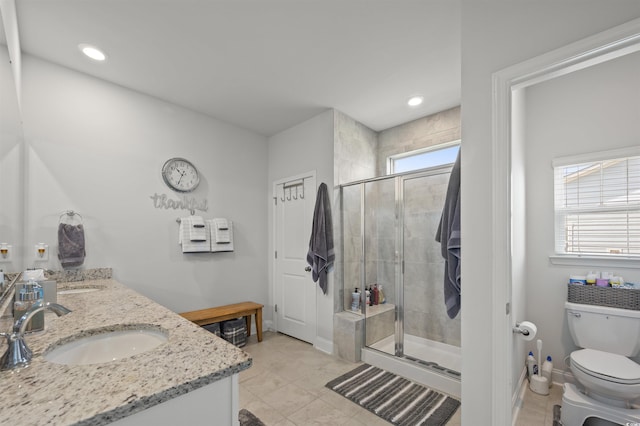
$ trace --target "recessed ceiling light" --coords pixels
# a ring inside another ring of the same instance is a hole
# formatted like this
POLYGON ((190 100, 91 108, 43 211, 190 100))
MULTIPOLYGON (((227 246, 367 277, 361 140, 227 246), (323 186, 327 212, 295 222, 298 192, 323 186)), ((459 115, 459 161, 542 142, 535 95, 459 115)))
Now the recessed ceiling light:
POLYGON ((418 106, 422 104, 424 100, 424 97, 422 96, 412 96, 407 102, 407 104, 412 107, 418 106))
POLYGON ((101 50, 94 46, 86 44, 80 44, 78 47, 86 56, 96 61, 102 61, 106 60, 106 55, 101 50))

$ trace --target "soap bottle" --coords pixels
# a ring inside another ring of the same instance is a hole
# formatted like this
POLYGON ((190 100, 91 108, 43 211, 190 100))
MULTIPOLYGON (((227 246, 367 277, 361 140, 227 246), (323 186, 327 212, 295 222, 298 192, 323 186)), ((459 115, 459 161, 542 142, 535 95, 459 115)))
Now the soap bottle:
POLYGON ((382 304, 386 303, 386 296, 385 298, 382 288, 382 284, 378 285, 379 299, 379 303, 382 304))
POLYGON ((373 293, 373 297, 374 305, 378 305, 379 303, 379 292, 377 284, 374 284, 373 293))
POLYGON ((352 294, 351 307, 352 312, 353 311, 358 311, 360 308, 360 294, 357 287, 355 290, 352 294))
POLYGON ((551 376, 553 368, 553 365, 551 356, 547 356, 546 360, 543 363, 541 372, 542 376, 547 378, 547 382, 550 388, 551 386, 551 376))
POLYGON ((368 307, 370 304, 370 291, 365 286, 365 302, 368 307))
MULTIPOLYGON (((30 281, 22 287, 15 297, 16 299, 14 303, 14 320, 17 320, 25 314, 32 306, 38 302, 42 302, 44 294, 43 289, 36 281, 30 281)), ((25 331, 29 332, 36 331, 40 331, 44 329, 44 311, 41 311, 32 317, 30 321, 26 326, 25 331)))

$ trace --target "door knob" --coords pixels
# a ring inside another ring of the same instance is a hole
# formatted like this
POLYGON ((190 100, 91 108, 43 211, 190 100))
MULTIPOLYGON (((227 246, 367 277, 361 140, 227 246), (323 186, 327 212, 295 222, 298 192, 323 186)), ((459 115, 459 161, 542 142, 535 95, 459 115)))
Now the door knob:
POLYGON ((311 267, 310 266, 306 266, 308 267, 305 267, 305 271, 307 272, 311 271, 311 267))

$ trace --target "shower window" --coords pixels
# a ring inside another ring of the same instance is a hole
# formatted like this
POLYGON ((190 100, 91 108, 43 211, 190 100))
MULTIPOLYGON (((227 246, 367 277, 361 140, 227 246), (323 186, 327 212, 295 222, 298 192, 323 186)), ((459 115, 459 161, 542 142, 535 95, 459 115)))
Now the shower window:
POLYGON ((387 174, 391 174, 402 173, 446 165, 450 165, 454 163, 460 147, 460 140, 448 143, 395 155, 388 157, 387 164, 387 174))

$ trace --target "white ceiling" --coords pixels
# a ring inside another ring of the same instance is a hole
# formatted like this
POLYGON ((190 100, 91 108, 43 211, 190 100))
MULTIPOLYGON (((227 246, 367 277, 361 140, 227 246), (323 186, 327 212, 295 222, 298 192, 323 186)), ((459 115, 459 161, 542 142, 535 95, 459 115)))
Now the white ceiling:
POLYGON ((194 110, 267 136, 283 131, 329 108, 335 108, 377 131, 383 130, 460 104, 460 5, 458 0, 16 0, 21 47, 24 52, 194 110), (84 58, 77 47, 79 43, 90 43, 101 47, 109 55, 106 63, 97 63, 84 58), (426 103, 416 108, 407 107, 406 101, 413 94, 423 94, 426 103))

